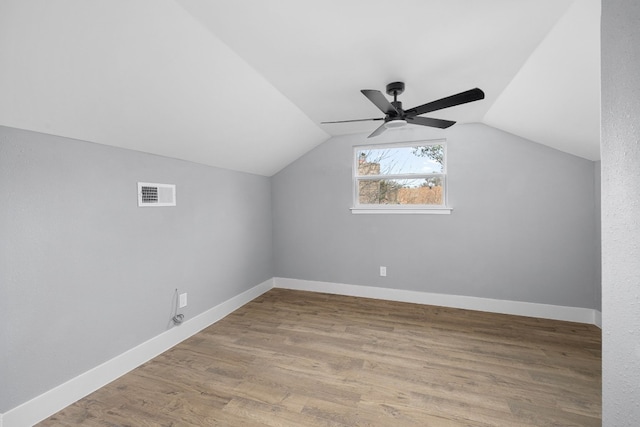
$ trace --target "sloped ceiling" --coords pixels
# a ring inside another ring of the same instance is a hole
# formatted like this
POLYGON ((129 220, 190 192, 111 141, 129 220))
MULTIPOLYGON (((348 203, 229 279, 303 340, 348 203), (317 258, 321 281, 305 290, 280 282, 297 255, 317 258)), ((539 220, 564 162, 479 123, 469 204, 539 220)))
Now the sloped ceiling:
POLYGON ((492 105, 484 117, 483 122, 534 141, 592 160, 597 160, 600 156, 599 136, 600 132, 600 3, 593 1, 577 1, 572 5, 540 44, 531 54, 523 66, 492 105))
POLYGON ((407 108, 475 87, 485 90, 485 100, 436 112, 429 116, 467 122, 481 122, 594 161, 599 157, 599 0, 400 0, 393 2, 374 0, 95 0, 2 0, 0 12, 0 124, 116 146, 269 176, 332 135, 373 131, 377 122, 325 125, 319 122, 382 116, 358 90, 380 89, 393 80, 405 81, 407 90, 399 97, 407 108))

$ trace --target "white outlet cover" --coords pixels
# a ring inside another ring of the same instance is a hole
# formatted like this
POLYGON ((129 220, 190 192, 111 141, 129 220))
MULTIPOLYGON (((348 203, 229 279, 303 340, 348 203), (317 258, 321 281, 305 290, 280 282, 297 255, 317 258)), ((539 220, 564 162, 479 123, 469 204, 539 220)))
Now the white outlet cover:
POLYGON ((179 308, 183 308, 183 307, 187 306, 187 293, 184 293, 179 295, 179 308))
POLYGON ((385 277, 386 277, 387 273, 386 267, 385 266, 381 266, 380 269, 380 276, 385 277))

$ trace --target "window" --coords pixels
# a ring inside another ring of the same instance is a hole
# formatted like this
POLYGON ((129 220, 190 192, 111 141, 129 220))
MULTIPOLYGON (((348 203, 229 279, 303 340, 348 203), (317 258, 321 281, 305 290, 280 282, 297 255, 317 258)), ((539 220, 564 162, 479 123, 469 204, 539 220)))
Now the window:
POLYGON ((354 202, 353 213, 450 213, 451 209, 446 207, 446 144, 444 140, 354 147, 354 202))

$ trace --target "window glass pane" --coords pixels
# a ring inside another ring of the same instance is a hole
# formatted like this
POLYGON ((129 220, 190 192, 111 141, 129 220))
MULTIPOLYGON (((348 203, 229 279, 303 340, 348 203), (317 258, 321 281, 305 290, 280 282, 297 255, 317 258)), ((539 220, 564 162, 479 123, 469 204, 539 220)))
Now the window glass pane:
POLYGON ((358 185, 358 198, 360 204, 391 205, 443 205, 444 202, 442 177, 430 177, 421 179, 405 179, 363 180, 359 180, 358 185))
POLYGON ((358 176, 386 174, 415 174, 442 173, 444 170, 444 149, 443 145, 422 145, 424 146, 406 147, 390 147, 377 149, 362 149, 357 152, 358 166, 358 176))

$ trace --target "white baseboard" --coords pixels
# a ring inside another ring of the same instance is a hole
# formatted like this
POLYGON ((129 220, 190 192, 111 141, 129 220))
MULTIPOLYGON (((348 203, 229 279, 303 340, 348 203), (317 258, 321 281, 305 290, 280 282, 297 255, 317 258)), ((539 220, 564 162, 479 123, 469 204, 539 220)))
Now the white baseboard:
MULTIPOLYGON (((602 315, 601 311, 595 310, 594 311, 594 321, 593 323, 601 329, 602 329, 602 315)), ((1 424, 0 427, 2 427, 1 424)))
POLYGON ((270 279, 236 296, 185 322, 178 327, 173 328, 104 363, 33 399, 0 415, 0 427, 19 427, 30 426, 54 414, 60 410, 116 379, 221 319, 272 288, 274 283, 273 279, 270 279))
POLYGON ((310 291, 387 300, 440 306, 506 314, 593 324, 601 327, 601 313, 593 309, 514 301, 455 295, 423 292, 366 286, 294 279, 275 277, 274 282, 276 288, 310 291))

